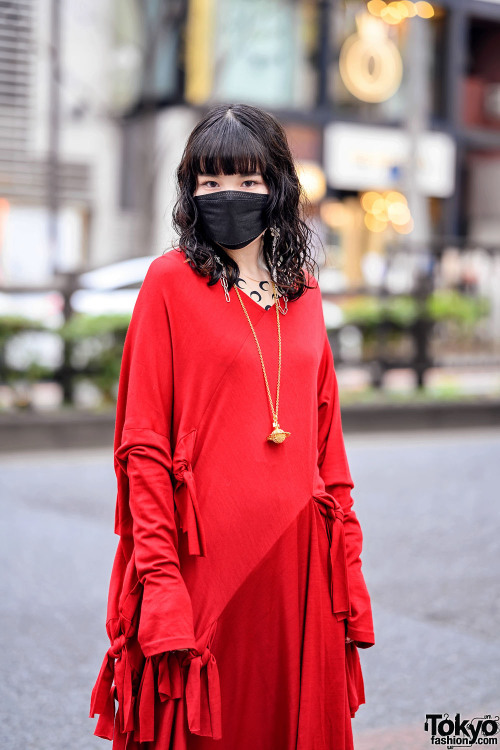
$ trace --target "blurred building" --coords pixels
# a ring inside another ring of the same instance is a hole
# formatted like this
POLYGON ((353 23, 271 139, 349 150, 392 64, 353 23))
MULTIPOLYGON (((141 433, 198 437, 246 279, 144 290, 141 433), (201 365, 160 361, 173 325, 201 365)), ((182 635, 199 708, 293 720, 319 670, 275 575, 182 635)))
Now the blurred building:
POLYGON ((49 282, 55 271, 70 271, 107 262, 120 254, 120 246, 133 235, 133 221, 120 206, 121 136, 121 119, 112 111, 110 93, 113 83, 113 49, 114 2, 110 0, 16 0, 0 4, 0 282, 9 285, 37 285, 49 282))
POLYGON ((33 257, 32 267, 94 267, 120 258, 158 253, 176 241, 170 221, 175 192, 174 175, 187 135, 202 113, 216 103, 252 103, 270 110, 285 125, 301 176, 313 204, 313 220, 321 233, 332 270, 332 287, 357 287, 378 276, 377 259, 393 247, 410 246, 423 250, 441 243, 477 242, 496 246, 500 221, 500 45, 500 4, 490 0, 442 0, 438 3, 342 0, 20 0, 2 6, 0 95, 2 100, 0 139, 1 270, 6 280, 16 276, 16 257, 33 257), (51 90, 51 53, 54 49, 53 7, 60 7, 60 76, 57 96, 51 90), (52 216, 57 215, 58 232, 46 232, 52 216))

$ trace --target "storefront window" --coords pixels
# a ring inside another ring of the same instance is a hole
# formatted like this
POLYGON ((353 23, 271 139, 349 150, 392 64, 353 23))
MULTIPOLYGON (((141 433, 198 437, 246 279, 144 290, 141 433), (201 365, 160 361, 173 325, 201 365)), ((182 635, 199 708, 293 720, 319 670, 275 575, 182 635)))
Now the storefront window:
POLYGON ((190 0, 186 36, 186 82, 185 99, 192 104, 201 104, 232 100, 279 108, 310 108, 315 105, 317 93, 317 3, 312 0, 299 0, 295 2, 282 0, 190 0))
POLYGON ((160 103, 178 99, 181 87, 180 52, 181 29, 184 21, 185 13, 183 0, 149 0, 145 2, 138 0, 116 0, 116 11, 114 15, 114 44, 112 68, 112 99, 117 110, 125 110, 134 106, 141 102, 151 102, 160 103))
POLYGON ((347 0, 333 5, 331 19, 332 61, 329 73, 329 96, 337 111, 342 117, 360 119, 366 122, 398 122, 405 118, 410 83, 407 69, 414 58, 410 58, 412 35, 411 25, 415 20, 420 23, 417 46, 419 58, 418 64, 422 66, 427 91, 421 93, 430 99, 429 117, 441 117, 444 99, 442 95, 443 81, 443 53, 446 12, 437 5, 428 3, 381 3, 377 0, 372 0, 367 3, 360 0, 347 0), (418 6, 426 17, 398 15, 403 7, 411 14, 418 6))
POLYGON ((471 18, 469 29, 467 64, 466 76, 464 83, 463 110, 463 121, 465 125, 470 127, 500 130, 500 68, 498 53, 500 42, 500 24, 487 19, 471 18))

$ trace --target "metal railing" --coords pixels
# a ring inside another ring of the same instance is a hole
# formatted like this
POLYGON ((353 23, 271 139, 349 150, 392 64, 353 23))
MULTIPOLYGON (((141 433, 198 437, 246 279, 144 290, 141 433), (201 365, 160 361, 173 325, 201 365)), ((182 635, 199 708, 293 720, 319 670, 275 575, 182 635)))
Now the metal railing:
MULTIPOLYGON (((425 385, 425 374, 429 369, 444 366, 465 366, 500 367, 500 247, 485 247, 438 243, 430 251, 417 257, 412 248, 394 247, 383 257, 387 268, 380 284, 331 292, 322 288, 324 302, 332 302, 343 310, 344 321, 328 330, 336 365, 348 365, 369 369, 371 384, 377 388, 382 387, 385 373, 394 368, 409 368, 414 371, 416 385, 421 388, 425 385), (409 270, 407 288, 396 290, 390 273, 396 262, 404 268, 406 261, 409 270)), ((62 356, 59 365, 38 374, 38 379, 59 383, 65 404, 73 404, 75 377, 87 377, 101 382, 119 371, 120 351, 127 322, 117 316, 115 329, 108 319, 103 333, 102 358, 96 357, 88 367, 75 366, 73 356, 75 348, 82 343, 62 335, 62 356)), ((51 286, 39 287, 12 287, 2 289, 4 294, 59 292, 64 300, 63 315, 66 322, 72 320, 71 296, 79 287, 77 274, 60 275, 51 286)), ((15 326, 9 331, 7 319, 0 316, 0 384, 26 379, 26 373, 9 365, 6 355, 9 340, 20 333, 15 326)), ((94 338, 101 334, 94 327, 94 338)), ((29 330, 30 324, 26 323, 23 330, 29 330)))

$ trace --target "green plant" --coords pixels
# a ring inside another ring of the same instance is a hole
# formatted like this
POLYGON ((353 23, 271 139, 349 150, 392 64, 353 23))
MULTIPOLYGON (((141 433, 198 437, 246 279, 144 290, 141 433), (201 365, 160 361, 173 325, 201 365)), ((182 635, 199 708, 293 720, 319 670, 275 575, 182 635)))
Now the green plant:
POLYGON ((420 306, 419 302, 416 298, 409 295, 397 295, 399 296, 384 298, 382 301, 382 318, 403 327, 408 327, 415 323, 419 316, 420 312, 420 306))
POLYGON ((48 369, 33 363, 21 373, 7 365, 6 360, 6 348, 8 341, 21 334, 33 331, 40 331, 47 330, 46 326, 38 321, 18 315, 2 315, 0 318, 0 381, 12 386, 20 378, 33 383, 39 376, 44 375, 48 369))
POLYGON ((345 323, 363 326, 374 326, 387 321, 405 327, 412 325, 418 318, 420 310, 419 300, 409 295, 400 295, 392 297, 378 297, 366 295, 361 295, 341 302, 340 306, 344 314, 345 323))
POLYGON ((344 315, 344 320, 345 324, 368 326, 376 326, 382 319, 383 309, 382 304, 380 299, 376 297, 367 295, 360 295, 341 301, 340 306, 344 315))
POLYGON ((472 329, 476 323, 490 312, 490 301, 484 297, 475 297, 464 294, 456 290, 450 290, 442 289, 433 291, 426 300, 425 307, 427 313, 434 321, 450 320, 454 321, 460 325, 463 329, 472 329))
POLYGON ((61 337, 67 341, 74 342, 91 337, 100 337, 107 334, 117 335, 124 338, 127 329, 131 318, 130 314, 105 314, 96 316, 80 313, 75 313, 59 330, 61 337))
POLYGON ((13 336, 25 331, 38 330, 46 330, 46 326, 38 321, 17 315, 0 315, 0 348, 4 347, 7 340, 13 336))
POLYGON ((85 379, 93 383, 101 392, 106 403, 110 403, 114 401, 113 389, 119 376, 121 358, 125 337, 130 321, 130 315, 116 314, 93 316, 79 313, 72 316, 60 330, 60 334, 67 343, 69 351, 68 356, 72 367, 79 373, 76 377, 77 380, 85 379))

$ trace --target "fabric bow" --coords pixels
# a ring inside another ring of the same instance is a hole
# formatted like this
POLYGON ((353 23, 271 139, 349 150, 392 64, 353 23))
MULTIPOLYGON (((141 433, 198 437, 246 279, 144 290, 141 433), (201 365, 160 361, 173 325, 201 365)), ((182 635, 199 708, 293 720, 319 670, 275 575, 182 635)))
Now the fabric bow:
POLYGON ((97 712, 99 715, 94 734, 112 740, 115 720, 115 697, 118 701, 118 718, 121 732, 131 731, 134 727, 134 702, 132 692, 132 670, 125 636, 121 633, 113 642, 105 654, 98 677, 92 691, 89 717, 93 718, 97 712))
POLYGON ((196 647, 188 652, 168 652, 147 658, 145 664, 137 697, 136 714, 136 730, 134 734, 134 740, 141 743, 155 741, 155 683, 161 701, 172 699, 181 699, 184 692, 188 724, 191 733, 219 739, 222 737, 221 717, 221 698, 218 668, 215 657, 211 651, 209 645, 217 624, 217 620, 196 642, 196 647), (187 678, 183 668, 188 665, 187 678), (206 681, 203 676, 203 670, 206 670, 206 681))
POLYGON ((353 641, 346 646, 346 669, 348 696, 349 705, 351 718, 353 719, 360 705, 365 702, 364 681, 360 661, 358 650, 353 641))
POLYGON ((188 675, 185 694, 189 729, 194 734, 210 736, 214 739, 222 738, 221 713, 221 699, 218 667, 215 657, 207 645, 202 653, 190 654, 185 658, 189 663, 188 675), (206 669, 208 691, 202 689, 202 669, 206 669), (205 727, 201 725, 203 718, 205 727))
POLYGON ((351 607, 350 603, 344 523, 344 512, 339 502, 331 495, 325 492, 318 491, 314 496, 322 514, 326 519, 326 526, 330 550, 329 560, 330 586, 330 591, 332 606, 332 612, 339 621, 351 615, 351 607))
POLYGON ((196 495, 196 487, 191 464, 191 458, 193 453, 196 430, 192 430, 177 442, 172 461, 173 474, 176 480, 176 485, 174 489, 174 499, 179 515, 181 528, 187 535, 189 555, 195 555, 206 556, 206 544, 204 531, 196 495))

